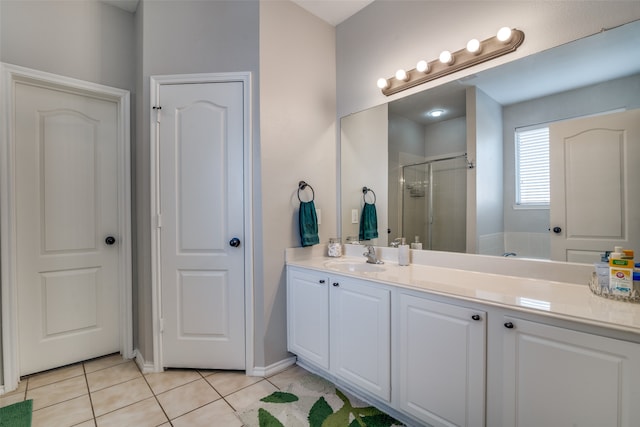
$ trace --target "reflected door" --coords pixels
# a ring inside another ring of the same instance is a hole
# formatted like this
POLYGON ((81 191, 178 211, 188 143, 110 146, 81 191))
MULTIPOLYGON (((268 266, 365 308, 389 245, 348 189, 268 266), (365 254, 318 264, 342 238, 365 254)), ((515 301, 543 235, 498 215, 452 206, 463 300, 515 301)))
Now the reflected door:
POLYGON ((558 261, 581 262, 589 263, 600 261, 600 254, 617 246, 640 251, 640 162, 640 109, 561 122, 550 125, 551 207, 550 211, 551 235, 551 258, 558 261))
POLYGON ((118 214, 117 169, 117 105, 113 102, 73 93, 20 83, 15 84, 15 164, 17 267, 20 376, 119 351, 118 214), (109 235, 115 239, 112 245, 104 241, 109 235))

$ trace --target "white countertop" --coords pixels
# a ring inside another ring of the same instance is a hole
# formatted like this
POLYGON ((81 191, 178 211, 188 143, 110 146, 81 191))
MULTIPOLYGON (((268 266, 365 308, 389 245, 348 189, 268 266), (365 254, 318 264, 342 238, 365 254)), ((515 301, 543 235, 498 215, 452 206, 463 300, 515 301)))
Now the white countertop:
POLYGON ((386 261, 382 266, 384 271, 368 272, 348 272, 331 268, 331 263, 336 262, 366 263, 364 257, 351 257, 331 258, 316 254, 312 256, 287 256, 287 265, 294 266, 363 279, 389 285, 522 311, 530 312, 613 329, 640 334, 640 304, 609 299, 592 294, 587 283, 571 283, 482 272, 415 264, 400 266, 394 262, 386 261))

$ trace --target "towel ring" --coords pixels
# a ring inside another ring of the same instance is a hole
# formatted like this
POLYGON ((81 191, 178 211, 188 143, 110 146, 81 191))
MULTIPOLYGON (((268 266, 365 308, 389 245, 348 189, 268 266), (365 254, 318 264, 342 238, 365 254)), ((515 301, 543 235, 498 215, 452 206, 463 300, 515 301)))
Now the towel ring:
POLYGON ((375 204, 376 202, 376 195, 374 191, 370 188, 367 188, 366 186, 362 188, 363 195, 363 199, 365 203, 367 203, 366 198, 367 193, 370 192, 373 194, 373 203, 371 204, 375 204))
POLYGON ((312 197, 310 201, 314 201, 315 197, 315 193, 312 186, 304 181, 300 181, 298 186, 298 190, 297 195, 300 202, 302 203, 302 201, 300 197, 300 191, 304 190, 308 187, 311 191, 312 193, 312 197))

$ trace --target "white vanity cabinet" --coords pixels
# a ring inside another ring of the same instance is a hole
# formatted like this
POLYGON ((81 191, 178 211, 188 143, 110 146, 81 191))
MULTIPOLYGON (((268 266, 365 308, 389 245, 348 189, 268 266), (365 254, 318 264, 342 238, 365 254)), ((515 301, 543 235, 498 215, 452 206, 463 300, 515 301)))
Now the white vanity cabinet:
POLYGON ((634 343, 511 317, 505 317, 503 332, 503 426, 523 427, 554 426, 591 426, 595 427, 612 426, 630 427, 640 425, 640 345, 634 343))
POLYGON ((288 350, 302 358, 307 360, 324 369, 329 369, 329 276, 309 270, 289 268, 287 272, 288 276, 287 284, 288 350))
POLYGON ((389 288, 360 280, 335 276, 331 278, 330 301, 330 349, 331 371, 344 380, 388 402, 391 398, 391 292, 389 288))
POLYGON ((399 371, 399 404, 401 410, 433 426, 483 426, 485 417, 485 374, 486 312, 431 300, 415 295, 399 293, 399 347, 397 364, 399 371))
POLYGON ((389 288, 365 281, 336 275, 331 276, 310 270, 288 268, 287 295, 288 350, 296 355, 303 361, 314 364, 348 383, 385 401, 390 401, 391 339, 391 292, 389 288))

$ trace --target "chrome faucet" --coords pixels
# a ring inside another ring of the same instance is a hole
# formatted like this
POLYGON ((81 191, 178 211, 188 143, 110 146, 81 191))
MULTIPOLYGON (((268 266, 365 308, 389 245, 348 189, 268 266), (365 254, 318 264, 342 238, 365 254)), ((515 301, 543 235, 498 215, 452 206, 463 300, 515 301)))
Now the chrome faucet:
POLYGON ((390 243, 390 247, 392 247, 397 248, 400 244, 402 239, 400 238, 396 238, 390 243))
POLYGON ((517 254, 513 252, 507 252, 502 254, 503 257, 517 256, 517 254))
POLYGON ((367 258, 367 263, 376 264, 383 264, 384 262, 376 258, 375 248, 371 245, 367 245, 366 248, 367 251, 362 254, 367 258))

